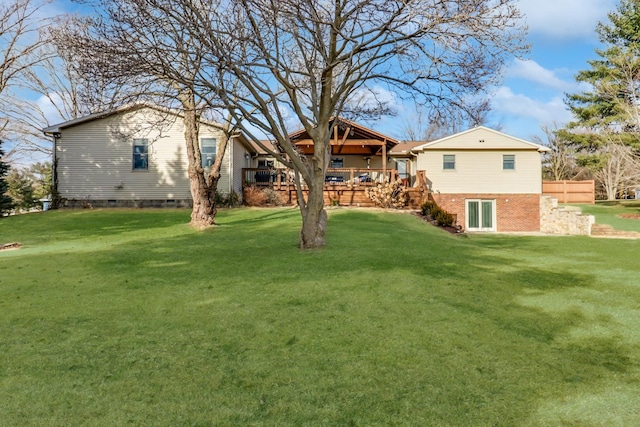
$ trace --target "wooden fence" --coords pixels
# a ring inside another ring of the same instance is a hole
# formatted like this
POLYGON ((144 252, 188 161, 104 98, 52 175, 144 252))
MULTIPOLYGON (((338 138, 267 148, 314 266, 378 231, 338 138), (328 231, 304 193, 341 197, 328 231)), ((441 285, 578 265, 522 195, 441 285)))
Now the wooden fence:
POLYGON ((543 195, 545 195, 557 198, 559 203, 584 203, 595 204, 595 183, 593 180, 575 181, 565 181, 543 181, 542 190, 543 195))

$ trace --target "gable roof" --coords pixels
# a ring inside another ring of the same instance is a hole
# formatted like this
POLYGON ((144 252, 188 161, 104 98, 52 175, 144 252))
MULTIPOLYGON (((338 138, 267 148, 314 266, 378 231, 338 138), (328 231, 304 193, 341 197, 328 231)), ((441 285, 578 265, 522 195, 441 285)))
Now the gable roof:
MULTIPOLYGON (((347 119, 340 117, 331 117, 331 123, 338 120, 338 127, 342 126, 350 128, 350 135, 355 138, 370 139, 376 139, 388 142, 393 145, 398 144, 400 141, 385 135, 347 119)), ((303 128, 289 134, 289 138, 293 141, 300 139, 308 139, 309 137, 305 129, 303 128)))
POLYGON ((416 152, 436 149, 441 150, 524 150, 534 150, 540 152, 544 152, 549 151, 549 148, 544 146, 509 135, 489 128, 484 126, 479 126, 465 131, 417 146, 412 151, 416 152))
MULTIPOLYGON (((180 112, 153 104, 145 102, 137 102, 139 103, 128 104, 109 110, 95 113, 50 126, 41 130, 46 134, 50 134, 59 132, 63 129, 100 119, 105 118, 110 116, 127 112, 139 110, 145 108, 149 108, 163 113, 170 114, 175 116, 182 117, 180 112)), ((221 124, 202 119, 199 122, 215 127, 222 128, 221 124)))

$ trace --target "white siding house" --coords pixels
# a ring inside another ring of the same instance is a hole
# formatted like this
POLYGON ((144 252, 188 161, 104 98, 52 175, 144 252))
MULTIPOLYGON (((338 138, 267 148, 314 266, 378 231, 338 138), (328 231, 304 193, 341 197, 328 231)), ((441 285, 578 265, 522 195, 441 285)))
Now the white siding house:
POLYGON ((470 231, 538 231, 540 227, 540 198, 542 191, 542 153, 549 149, 537 144, 516 138, 485 127, 476 128, 415 147, 412 152, 417 154, 416 164, 419 171, 424 169, 431 196, 441 207, 456 215, 458 224, 470 231))
MULTIPOLYGON (((139 104, 73 120, 44 129, 45 134, 53 136, 57 189, 66 206, 188 206, 192 203, 187 172, 188 165, 182 118, 175 113, 155 107, 139 104)), ((246 149, 240 138, 234 138, 229 145, 223 160, 218 190, 223 193, 227 193, 239 187, 233 183, 233 157, 243 156, 246 149)), ((204 162, 211 162, 217 153, 217 145, 224 136, 219 125, 208 122, 201 122, 200 135, 204 162)))

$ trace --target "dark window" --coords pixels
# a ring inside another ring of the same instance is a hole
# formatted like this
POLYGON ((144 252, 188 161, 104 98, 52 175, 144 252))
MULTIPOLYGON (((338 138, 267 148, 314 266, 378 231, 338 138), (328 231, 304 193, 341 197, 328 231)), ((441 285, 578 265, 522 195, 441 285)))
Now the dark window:
POLYGON ((258 163, 258 167, 261 168, 274 168, 274 161, 272 160, 259 160, 258 163))
POLYGON ((149 149, 148 139, 134 139, 133 144, 133 170, 148 170, 148 147, 149 149))
POLYGON ((330 167, 333 168, 343 168, 344 166, 344 158, 332 158, 331 160, 330 167))

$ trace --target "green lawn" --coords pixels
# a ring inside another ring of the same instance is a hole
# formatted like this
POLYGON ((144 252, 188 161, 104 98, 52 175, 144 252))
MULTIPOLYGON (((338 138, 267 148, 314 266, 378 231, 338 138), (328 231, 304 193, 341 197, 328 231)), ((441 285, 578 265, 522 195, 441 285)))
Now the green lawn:
POLYGON ((55 211, 0 219, 0 243, 20 241, 23 249, 0 252, 0 426, 82 426, 159 425, 194 426, 632 426, 640 423, 640 241, 580 237, 452 236, 407 214, 341 209, 330 211, 327 249, 302 253, 297 247, 300 218, 296 209, 238 209, 219 212, 220 228, 199 232, 188 228, 188 210, 95 210, 55 211))
POLYGON ((600 201, 593 205, 578 205, 584 213, 595 215, 597 223, 612 225, 615 229, 640 232, 640 219, 622 218, 618 216, 621 214, 636 214, 640 215, 640 201, 633 200, 627 201, 618 201, 614 202, 600 201))

